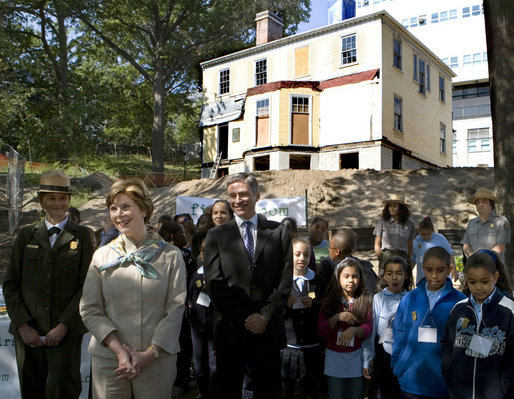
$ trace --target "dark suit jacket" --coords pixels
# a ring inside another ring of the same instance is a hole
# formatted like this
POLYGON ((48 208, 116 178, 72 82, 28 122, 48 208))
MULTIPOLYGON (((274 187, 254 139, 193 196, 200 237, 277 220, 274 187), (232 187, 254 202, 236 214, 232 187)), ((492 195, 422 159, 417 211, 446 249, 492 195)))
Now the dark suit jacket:
POLYGON ((9 332, 19 338, 17 327, 26 322, 44 336, 60 322, 68 327, 68 334, 79 335, 87 331, 81 320, 79 313, 79 301, 81 297, 83 284, 91 259, 94 250, 89 230, 85 227, 68 221, 53 247, 51 248, 46 226, 44 221, 34 225, 25 227, 19 233, 11 250, 10 260, 3 285, 3 291, 7 309, 11 322, 9 332))
POLYGON ((276 222, 269 221, 263 216, 259 214, 257 226, 257 239, 253 265, 249 259, 239 229, 235 220, 223 225, 218 226, 210 230, 207 235, 204 251, 204 266, 207 289, 221 320, 239 328, 244 326, 244 321, 250 314, 259 313, 269 321, 267 329, 271 329, 276 343, 278 338, 285 343, 285 337, 283 325, 283 312, 287 302, 292 283, 292 258, 291 241, 288 229, 276 222))

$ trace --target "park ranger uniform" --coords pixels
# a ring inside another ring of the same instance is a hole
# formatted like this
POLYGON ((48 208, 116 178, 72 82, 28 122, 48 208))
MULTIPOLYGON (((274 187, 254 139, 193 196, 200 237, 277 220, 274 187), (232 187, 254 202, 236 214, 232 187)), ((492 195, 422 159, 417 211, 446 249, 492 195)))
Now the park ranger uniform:
MULTIPOLYGON (((483 224, 478 216, 468 223, 462 243, 471 246, 473 253, 480 249, 492 249, 495 245, 510 244, 511 234, 510 225, 507 219, 503 216, 498 215, 493 212, 488 220, 483 224)), ((500 254, 503 260, 504 255, 500 254)))
MULTIPOLYGON (((7 310, 11 321, 9 331, 15 336, 15 347, 22 398, 71 399, 78 398, 82 387, 80 373, 80 357, 82 337, 86 330, 79 314, 79 301, 82 294, 82 288, 94 249, 88 228, 74 223, 66 217, 54 227, 47 219, 30 226, 23 227, 16 238, 10 254, 10 259, 3 285, 3 289, 7 310), (67 332, 57 346, 34 346, 25 344, 18 330, 21 325, 26 323, 36 331, 42 343, 48 333, 60 323, 67 327, 67 332)), ((41 175, 40 195, 55 193, 72 194, 68 176, 59 171, 48 171, 41 175)))

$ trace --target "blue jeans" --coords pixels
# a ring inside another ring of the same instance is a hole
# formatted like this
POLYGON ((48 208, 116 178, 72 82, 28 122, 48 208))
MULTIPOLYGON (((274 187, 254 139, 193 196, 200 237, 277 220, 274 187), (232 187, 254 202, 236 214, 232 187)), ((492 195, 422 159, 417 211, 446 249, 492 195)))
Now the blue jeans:
POLYGON ((348 378, 340 378, 327 376, 328 386, 328 399, 364 399, 364 377, 348 378))

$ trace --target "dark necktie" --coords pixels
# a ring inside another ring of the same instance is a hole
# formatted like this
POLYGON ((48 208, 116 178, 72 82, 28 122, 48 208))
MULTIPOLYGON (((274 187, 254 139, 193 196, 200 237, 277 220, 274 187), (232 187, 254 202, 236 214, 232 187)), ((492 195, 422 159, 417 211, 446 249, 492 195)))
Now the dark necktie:
POLYGON ((302 293, 304 284, 304 279, 300 277, 297 277, 295 280, 296 285, 300 293, 302 293))
POLYGON ((245 234, 244 241, 248 256, 251 262, 253 263, 254 259, 254 254, 255 250, 254 245, 254 240, 252 232, 252 222, 246 220, 243 224, 245 225, 245 234))
POLYGON ((48 230, 48 235, 51 236, 54 234, 59 234, 61 231, 62 230, 58 227, 57 227, 54 226, 49 229, 48 230))

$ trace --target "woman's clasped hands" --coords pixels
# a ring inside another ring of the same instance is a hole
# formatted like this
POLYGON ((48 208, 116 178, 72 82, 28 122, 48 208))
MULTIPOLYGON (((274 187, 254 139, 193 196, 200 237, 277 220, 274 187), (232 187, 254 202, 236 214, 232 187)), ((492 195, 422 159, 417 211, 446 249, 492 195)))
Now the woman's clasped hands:
POLYGON ((142 352, 135 351, 123 343, 122 348, 116 355, 118 359, 118 367, 115 371, 116 375, 115 379, 134 379, 140 375, 144 370, 152 364, 155 360, 151 347, 142 352))

